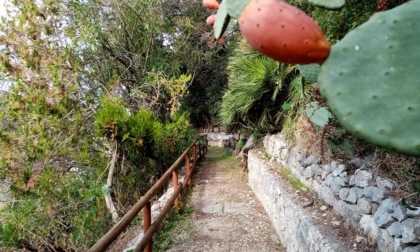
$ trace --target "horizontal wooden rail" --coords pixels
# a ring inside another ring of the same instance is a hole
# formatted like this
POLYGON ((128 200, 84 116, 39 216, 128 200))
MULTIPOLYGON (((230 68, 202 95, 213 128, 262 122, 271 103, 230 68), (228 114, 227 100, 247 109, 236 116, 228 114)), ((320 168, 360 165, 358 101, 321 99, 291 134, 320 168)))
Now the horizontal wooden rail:
MULTIPOLYGON (((202 137, 206 137, 206 135, 201 135, 193 141, 193 142, 178 158, 172 165, 152 187, 140 199, 111 229, 88 250, 88 252, 96 252, 105 251, 118 237, 128 226, 145 206, 147 205, 147 212, 150 212, 150 200, 159 193, 160 188, 164 186, 171 175, 177 173, 178 166, 186 159, 187 165, 188 167, 190 158, 189 153, 193 147, 193 164, 185 176, 184 182, 177 185, 174 182, 175 190, 169 202, 165 205, 164 210, 169 209, 166 211, 162 211, 153 224, 147 223, 151 220, 145 220, 145 224, 147 231, 140 244, 146 244, 142 249, 149 245, 146 250, 151 251, 151 242, 152 236, 157 230, 156 226, 158 227, 175 202, 179 197, 181 191, 190 180, 194 169, 195 169, 198 160, 197 147, 198 140, 202 137), (149 236, 145 235, 149 233, 149 236)), ((206 145, 202 153, 200 152, 200 158, 203 158, 202 154, 206 154, 207 150, 207 138, 205 138, 206 145)), ((136 247, 136 251, 139 251, 136 247)))
POLYGON ((161 224, 164 219, 169 211, 171 210, 182 189, 184 184, 180 183, 177 188, 174 192, 172 196, 165 205, 156 219, 144 235, 140 242, 134 250, 134 252, 142 252, 150 242, 155 232, 157 232, 160 224, 161 224))

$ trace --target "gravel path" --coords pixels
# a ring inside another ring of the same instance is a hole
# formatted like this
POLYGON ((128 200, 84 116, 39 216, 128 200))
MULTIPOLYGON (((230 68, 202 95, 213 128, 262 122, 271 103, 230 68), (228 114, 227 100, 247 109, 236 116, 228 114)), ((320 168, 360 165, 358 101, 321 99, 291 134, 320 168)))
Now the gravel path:
POLYGON ((193 180, 194 186, 188 204, 194 210, 188 221, 188 229, 176 238, 177 242, 165 251, 242 251, 285 251, 280 242, 271 224, 262 207, 247 184, 247 174, 239 166, 240 161, 229 156, 227 149, 211 147, 204 163, 200 168, 193 180))

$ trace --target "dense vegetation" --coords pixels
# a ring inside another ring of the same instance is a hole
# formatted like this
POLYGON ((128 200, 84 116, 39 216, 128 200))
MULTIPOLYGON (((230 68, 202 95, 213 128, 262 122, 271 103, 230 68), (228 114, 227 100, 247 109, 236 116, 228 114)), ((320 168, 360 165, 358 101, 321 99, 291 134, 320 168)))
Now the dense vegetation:
MULTIPOLYGON (((0 246, 27 248, 33 250, 86 250, 148 189, 191 141, 199 127, 220 124, 232 131, 246 129, 256 135, 283 131, 289 139, 293 139, 296 125, 310 103, 325 106, 314 81, 300 75, 303 69, 274 61, 252 50, 241 37, 235 24, 230 27, 222 40, 214 41, 212 28, 205 25, 205 18, 211 13, 202 6, 201 1, 149 0, 98 1, 94 0, 43 1, 9 0, 9 15, 2 19, 0 29, 0 178, 13 181, 12 190, 14 202, 0 211, 0 246)), ((412 176, 419 173, 420 161, 402 156, 367 145, 342 129, 334 118, 326 118, 330 121, 325 127, 313 126, 323 137, 331 152, 347 157, 369 152, 388 162, 384 169, 405 171, 392 175, 413 182, 412 176)), ((311 15, 320 24, 330 42, 338 41, 350 30, 367 20, 379 8, 376 0, 362 1, 348 0, 344 9, 333 11, 313 7, 307 1, 288 1, 311 15)), ((403 1, 386 1, 386 8, 392 8, 403 1)))

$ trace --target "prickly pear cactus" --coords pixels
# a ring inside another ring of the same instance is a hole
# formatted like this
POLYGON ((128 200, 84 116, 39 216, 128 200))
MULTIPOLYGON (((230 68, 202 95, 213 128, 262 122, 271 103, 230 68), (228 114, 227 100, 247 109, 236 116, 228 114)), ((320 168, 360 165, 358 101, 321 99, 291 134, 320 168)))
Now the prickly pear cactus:
POLYGON ((216 15, 216 20, 214 26, 214 35, 216 38, 217 39, 221 38, 221 37, 227 28, 228 25, 230 21, 230 16, 227 12, 227 8, 226 3, 228 1, 222 1, 222 2, 219 6, 219 8, 216 15))
POLYGON ((318 80, 321 92, 326 97, 328 106, 345 128, 370 143, 395 150, 408 155, 420 156, 420 30, 420 0, 414 0, 391 10, 376 14, 368 21, 348 34, 338 43, 333 46, 329 56, 323 65, 318 80))
POLYGON ((307 82, 311 84, 317 82, 317 79, 320 72, 320 65, 318 64, 310 64, 306 65, 298 65, 298 69, 307 82))
POLYGON ((230 16, 236 19, 238 19, 240 15, 243 10, 248 4, 251 1, 249 0, 227 0, 227 11, 230 16))
POLYGON ((329 9, 338 9, 344 6, 345 2, 345 0, 307 0, 311 3, 317 6, 323 7, 329 9))

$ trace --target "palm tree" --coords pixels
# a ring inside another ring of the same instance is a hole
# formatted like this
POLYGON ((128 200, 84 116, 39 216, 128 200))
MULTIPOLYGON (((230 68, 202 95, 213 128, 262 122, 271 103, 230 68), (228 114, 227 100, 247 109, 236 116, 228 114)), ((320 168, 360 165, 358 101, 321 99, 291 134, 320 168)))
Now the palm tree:
POLYGON ((273 60, 260 54, 254 50, 243 40, 238 43, 237 48, 229 59, 228 70, 229 79, 228 82, 228 87, 223 97, 221 106, 220 119, 221 123, 229 128, 234 129, 243 126, 254 129, 258 129, 264 132, 278 130, 283 116, 281 107, 287 98, 287 92, 283 92, 287 86, 286 84, 296 75, 296 68, 273 60))

